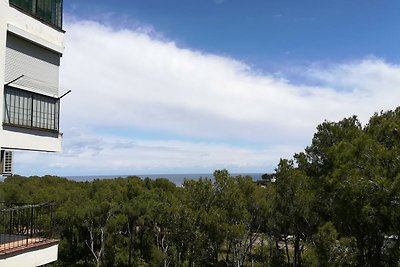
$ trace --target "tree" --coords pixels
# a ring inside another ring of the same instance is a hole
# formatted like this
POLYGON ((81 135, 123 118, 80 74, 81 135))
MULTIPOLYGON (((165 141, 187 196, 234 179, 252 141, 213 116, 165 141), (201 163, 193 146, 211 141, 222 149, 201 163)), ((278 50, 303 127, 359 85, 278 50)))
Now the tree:
POLYGON ((276 239, 283 239, 285 246, 286 255, 288 263, 293 262, 293 266, 301 266, 305 243, 310 239, 314 231, 316 224, 314 210, 315 197, 314 193, 311 189, 311 185, 310 178, 302 171, 294 166, 294 162, 290 160, 281 160, 276 171, 276 182, 272 185, 274 190, 273 201, 273 210, 275 213, 270 220, 270 224, 276 239), (294 252, 292 261, 289 251, 289 242, 293 243, 294 252))
MULTIPOLYGON (((304 150, 306 151, 295 156, 300 169, 313 179, 312 187, 320 205, 317 210, 320 219, 327 222, 332 221, 339 234, 356 240, 357 248, 357 261, 360 266, 380 266, 382 262, 382 251, 384 243, 385 233, 390 232, 388 210, 390 208, 392 199, 390 190, 393 179, 393 169, 388 171, 388 161, 393 165, 394 154, 389 153, 393 146, 392 135, 385 141, 380 130, 380 122, 386 122, 384 128, 388 128, 387 118, 384 119, 380 116, 393 117, 391 112, 390 116, 383 113, 381 116, 375 115, 367 127, 363 128, 355 116, 348 118, 336 123, 325 122, 319 126, 311 145, 304 150)), ((396 165, 394 173, 398 173, 396 165)))

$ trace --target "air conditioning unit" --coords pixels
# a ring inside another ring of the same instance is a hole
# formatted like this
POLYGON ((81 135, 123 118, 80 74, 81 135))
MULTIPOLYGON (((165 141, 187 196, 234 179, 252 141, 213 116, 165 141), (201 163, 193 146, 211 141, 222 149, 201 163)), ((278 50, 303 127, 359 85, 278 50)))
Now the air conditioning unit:
POLYGON ((9 176, 13 174, 13 151, 7 150, 1 150, 1 167, 2 175, 5 176, 9 176))

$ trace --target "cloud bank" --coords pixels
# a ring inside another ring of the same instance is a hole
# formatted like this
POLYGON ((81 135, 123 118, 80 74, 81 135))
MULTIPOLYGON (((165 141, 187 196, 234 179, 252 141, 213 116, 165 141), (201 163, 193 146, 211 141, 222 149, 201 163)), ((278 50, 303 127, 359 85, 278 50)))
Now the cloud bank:
POLYGON ((66 50, 62 60, 61 77, 61 87, 74 90, 62 103, 61 126, 65 134, 64 151, 60 154, 45 154, 21 153, 17 167, 22 173, 36 171, 40 174, 51 173, 71 175, 113 173, 150 173, 211 172, 216 168, 228 168, 233 171, 271 171, 281 157, 289 157, 309 143, 316 126, 324 120, 336 120, 355 114, 365 123, 374 112, 395 108, 400 97, 400 66, 388 63, 378 58, 368 58, 357 61, 321 67, 303 67, 301 75, 319 86, 304 84, 267 74, 260 74, 244 63, 234 59, 179 47, 173 42, 154 37, 151 33, 133 29, 117 29, 94 22, 77 20, 67 25, 66 50), (138 136, 138 132, 152 133, 147 136, 138 136), (42 168, 33 167, 41 163, 42 168))

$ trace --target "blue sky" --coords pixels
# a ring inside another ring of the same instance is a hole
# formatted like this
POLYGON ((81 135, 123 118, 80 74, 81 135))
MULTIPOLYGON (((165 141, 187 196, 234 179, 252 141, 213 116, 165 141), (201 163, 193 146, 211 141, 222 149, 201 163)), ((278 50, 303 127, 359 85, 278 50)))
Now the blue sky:
POLYGON ((400 1, 260 1, 226 0, 115 1, 69 0, 64 3, 65 12, 66 48, 60 72, 61 88, 73 90, 62 104, 61 126, 64 133, 63 152, 55 154, 20 152, 17 156, 16 172, 22 174, 91 175, 173 173, 210 173, 216 169, 226 168, 232 172, 268 172, 273 170, 280 158, 290 157, 310 143, 317 124, 325 120, 337 120, 356 113, 364 124, 374 112, 396 108, 400 94, 400 17, 400 1))
POLYGON ((233 57, 263 70, 286 68, 284 64, 308 64, 314 62, 331 62, 352 60, 371 55, 383 58, 392 62, 398 62, 400 58, 398 51, 400 45, 399 20, 400 5, 398 1, 359 0, 319 1, 261 1, 227 0, 223 1, 203 0, 178 0, 162 1, 158 0, 142 1, 86 1, 72 0, 65 3, 66 12, 82 18, 95 19, 122 27, 133 23, 150 26, 167 38, 173 40, 180 46, 233 57))

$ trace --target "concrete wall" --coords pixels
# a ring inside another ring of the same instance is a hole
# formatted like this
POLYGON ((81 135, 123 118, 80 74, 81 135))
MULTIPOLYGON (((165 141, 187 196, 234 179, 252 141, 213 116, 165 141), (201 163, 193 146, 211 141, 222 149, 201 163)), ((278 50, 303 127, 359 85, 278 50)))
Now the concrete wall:
POLYGON ((34 267, 39 266, 53 262, 57 260, 58 256, 58 244, 49 247, 33 249, 25 252, 21 252, 20 254, 9 254, 11 255, 0 260, 0 267, 34 267))

